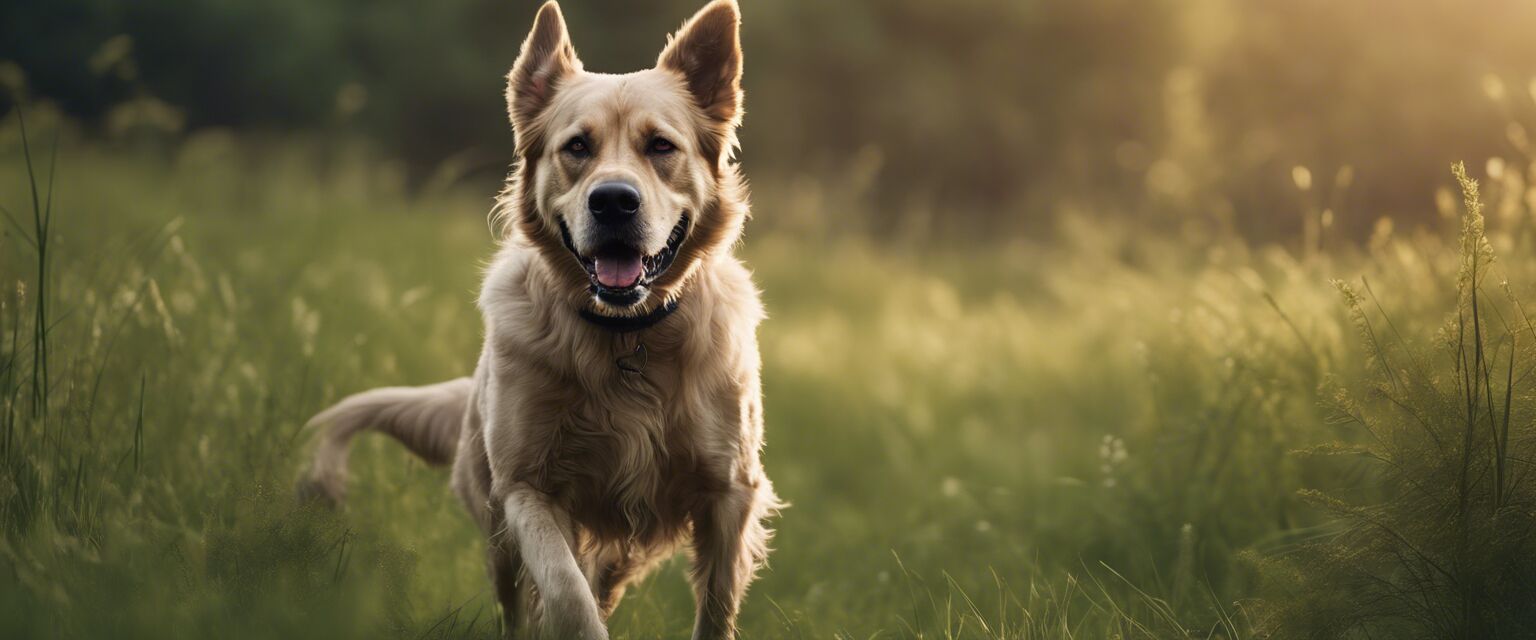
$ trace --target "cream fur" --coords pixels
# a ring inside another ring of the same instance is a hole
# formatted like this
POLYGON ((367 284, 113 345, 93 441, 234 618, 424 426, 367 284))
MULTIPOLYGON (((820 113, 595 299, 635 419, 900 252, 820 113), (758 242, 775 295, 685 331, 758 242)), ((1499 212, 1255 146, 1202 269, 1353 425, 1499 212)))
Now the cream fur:
POLYGON ((430 461, 453 460, 452 485, 489 539, 488 564, 511 634, 526 621, 548 638, 607 638, 605 622, 627 586, 682 546, 689 547, 697 605, 694 638, 730 638, 748 584, 768 553, 767 519, 780 505, 759 461, 763 430, 756 328, 765 315, 749 273, 732 251, 747 215, 746 194, 731 155, 740 114, 738 10, 733 0, 717 0, 700 11, 670 40, 655 69, 619 76, 586 73, 576 57, 557 5, 545 4, 509 77, 509 111, 518 140, 519 162, 496 209, 506 234, 485 278, 479 301, 485 324, 485 346, 473 377, 415 389, 395 388, 359 393, 315 418, 328 425, 307 483, 309 492, 339 500, 349 438, 370 427, 393 435, 430 461), (584 231, 582 200, 591 184, 618 176, 639 184, 647 203, 641 223, 657 248, 685 211, 694 221, 675 262, 634 309, 609 308, 588 293, 585 273, 557 234, 564 223, 580 246, 584 231), (680 310, 653 327, 631 334, 612 333, 580 318, 582 308, 612 315, 643 314, 672 299, 680 310), (561 156, 561 146, 575 130, 605 145, 588 163, 561 156), (677 154, 658 158, 627 150, 625 141, 663 134, 676 142, 677 154), (618 369, 614 358, 630 353, 639 341, 649 354, 641 374, 618 369))

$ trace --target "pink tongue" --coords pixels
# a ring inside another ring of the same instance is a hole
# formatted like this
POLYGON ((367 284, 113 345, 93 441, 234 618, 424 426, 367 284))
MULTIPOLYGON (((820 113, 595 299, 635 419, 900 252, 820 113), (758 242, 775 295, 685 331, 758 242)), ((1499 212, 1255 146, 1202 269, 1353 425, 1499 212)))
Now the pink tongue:
POLYGON ((598 282, 603 286, 613 288, 625 288, 635 285, 640 280, 643 270, 641 259, 638 255, 618 257, 596 257, 595 262, 596 271, 598 282))

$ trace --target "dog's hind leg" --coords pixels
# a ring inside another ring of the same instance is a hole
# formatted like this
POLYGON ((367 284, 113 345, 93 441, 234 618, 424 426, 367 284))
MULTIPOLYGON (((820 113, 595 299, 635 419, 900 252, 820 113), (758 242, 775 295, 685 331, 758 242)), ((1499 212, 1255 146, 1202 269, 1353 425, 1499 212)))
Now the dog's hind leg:
POLYGON ((521 559, 514 545, 507 538, 507 534, 503 531, 492 535, 489 541, 487 551, 487 567, 502 611, 503 637, 512 638, 517 636, 524 607, 522 592, 522 581, 523 575, 521 559))
POLYGON ((755 486, 738 483, 723 495, 698 509, 693 516, 693 567, 691 575, 694 585, 697 610, 693 640, 727 640, 735 637, 738 607, 757 568, 767 556, 770 533, 762 520, 779 505, 766 478, 760 478, 755 486))
POLYGON ((673 554, 675 548, 672 544, 635 546, 610 544, 597 555, 594 563, 595 569, 589 577, 601 613, 605 620, 609 618, 620 603, 628 586, 642 579, 661 562, 673 554))
POLYGON ((464 503, 471 516, 487 539, 487 571, 495 589, 498 602, 502 610, 503 634, 507 639, 517 636, 525 607, 520 588, 522 569, 521 560, 508 535, 503 507, 490 499, 491 474, 484 442, 479 406, 472 397, 465 417, 464 434, 460 441, 452 474, 451 484, 454 491, 464 503))

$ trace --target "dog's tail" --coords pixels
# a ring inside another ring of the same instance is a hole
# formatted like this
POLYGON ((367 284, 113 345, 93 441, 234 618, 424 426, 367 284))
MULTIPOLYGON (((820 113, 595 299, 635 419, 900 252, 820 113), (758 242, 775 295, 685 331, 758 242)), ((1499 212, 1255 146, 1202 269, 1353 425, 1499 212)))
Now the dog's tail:
POLYGON ((370 429, 388 434, 431 465, 446 465, 453 460, 472 389, 472 380, 466 377, 421 387, 391 387, 374 389, 350 396, 311 419, 308 426, 323 428, 311 467, 299 487, 301 497, 317 499, 339 506, 345 494, 346 470, 350 441, 355 435, 370 429))

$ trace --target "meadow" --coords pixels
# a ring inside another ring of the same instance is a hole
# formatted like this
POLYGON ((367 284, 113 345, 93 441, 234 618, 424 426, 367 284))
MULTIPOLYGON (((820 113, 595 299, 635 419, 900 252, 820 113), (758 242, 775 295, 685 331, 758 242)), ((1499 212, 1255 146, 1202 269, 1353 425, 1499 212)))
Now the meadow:
MULTIPOLYGON (((1532 628, 1530 561, 1531 348, 1536 338, 1518 300, 1536 288, 1528 167, 1478 164, 1487 215, 1469 211, 1449 170, 1427 226, 1378 221, 1371 237, 1317 251, 1200 228, 1149 231, 1119 218, 1067 211, 1042 235, 929 242, 921 231, 880 236, 843 231, 848 218, 876 218, 860 195, 809 180, 756 181, 755 216, 740 251, 754 268, 772 317, 762 326, 769 473, 790 506, 777 521, 776 550, 744 606, 743 638, 1078 638, 1415 637, 1514 637, 1532 628)), ((8 217, 0 244, 0 637, 495 638, 497 622, 478 535, 445 480, 385 437, 365 437, 354 451, 348 506, 336 513, 298 502, 291 492, 308 450, 307 418, 342 395, 374 386, 429 383, 469 372, 480 344, 474 288, 493 244, 486 218, 492 193, 452 187, 407 192, 398 167, 347 145, 290 144, 209 132, 167 144, 90 144, 66 133, 56 151, 46 125, 32 132, 29 164, 13 123, 0 138, 0 203, 8 217)), ((692 622, 681 558, 628 594, 611 622, 616 638, 680 638, 692 622)))

